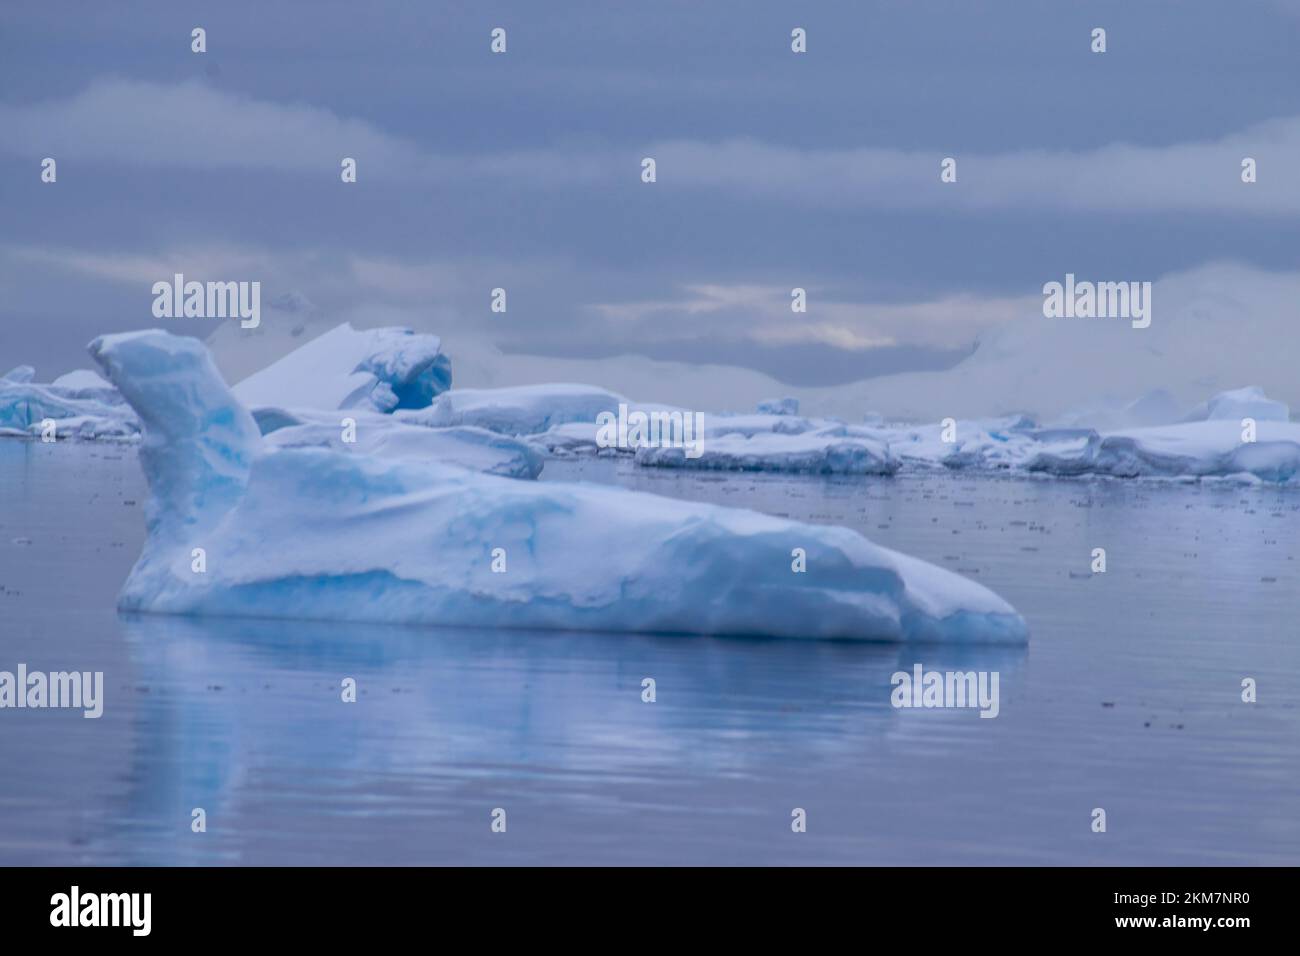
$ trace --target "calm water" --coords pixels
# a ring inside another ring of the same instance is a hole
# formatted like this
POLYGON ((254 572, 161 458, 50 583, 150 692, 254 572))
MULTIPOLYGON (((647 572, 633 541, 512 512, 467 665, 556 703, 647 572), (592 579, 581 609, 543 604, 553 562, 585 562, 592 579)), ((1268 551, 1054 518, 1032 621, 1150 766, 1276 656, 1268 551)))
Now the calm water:
POLYGON ((547 464, 547 479, 584 478, 858 528, 875 540, 973 576, 1008 598, 1031 624, 1029 649, 997 652, 785 641, 512 632, 119 616, 113 602, 142 542, 144 487, 132 448, 0 441, 0 670, 104 670, 107 700, 99 721, 72 711, 0 710, 0 863, 652 863, 1300 863, 1300 492, 1241 486, 1038 481, 944 475, 882 479, 689 476, 597 461, 547 464), (919 661, 928 668, 1000 671, 1001 716, 979 720, 975 711, 895 710, 889 706, 890 675, 919 661), (339 682, 350 675, 361 689, 358 704, 340 703, 339 682), (1108 573, 1089 574, 1091 548, 1108 549, 1108 573), (1241 703, 1240 681, 1258 680, 1259 703, 1241 703), (1108 833, 1090 832, 1092 807, 1107 809, 1108 833), (807 809, 808 832, 791 833, 791 808, 807 809), (656 678, 658 702, 641 702, 641 678, 656 678), (207 811, 208 833, 190 832, 192 808, 207 811), (494 807, 507 810, 507 833, 489 831, 494 807))

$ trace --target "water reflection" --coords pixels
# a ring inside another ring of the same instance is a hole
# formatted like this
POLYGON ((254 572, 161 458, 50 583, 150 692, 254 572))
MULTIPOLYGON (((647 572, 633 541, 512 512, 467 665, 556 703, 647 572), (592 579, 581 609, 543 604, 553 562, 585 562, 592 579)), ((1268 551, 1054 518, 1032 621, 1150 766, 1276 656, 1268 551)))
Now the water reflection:
POLYGON ((272 798, 267 791, 304 788, 301 799, 348 816, 385 814, 417 818, 458 811, 463 794, 492 791, 494 780, 563 783, 547 800, 582 805, 666 779, 755 780, 778 767, 800 767, 827 759, 850 759, 872 740, 901 733, 938 748, 955 747, 982 722, 974 711, 911 713, 904 722, 890 705, 891 675, 921 660, 927 668, 1001 671, 1004 696, 1014 684, 1025 648, 924 648, 806 641, 397 627, 242 619, 210 619, 131 615, 120 618, 143 692, 137 709, 134 756, 125 807, 97 850, 152 864, 241 859, 255 835, 227 825, 232 818, 260 818, 254 805, 272 798), (204 808, 214 840, 190 838, 190 810, 204 808), (357 703, 343 703, 340 683, 349 676, 357 681, 357 703), (644 677, 655 680, 656 702, 642 701, 644 677))

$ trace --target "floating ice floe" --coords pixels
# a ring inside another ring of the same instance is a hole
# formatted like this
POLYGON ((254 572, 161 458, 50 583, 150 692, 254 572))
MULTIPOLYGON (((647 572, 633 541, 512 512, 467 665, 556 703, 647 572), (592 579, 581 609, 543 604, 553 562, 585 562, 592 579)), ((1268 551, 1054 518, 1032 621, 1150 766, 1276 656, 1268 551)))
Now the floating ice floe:
POLYGON ((1025 470, 1065 476, 1100 475, 1119 477, 1219 477, 1246 476, 1269 482, 1288 482, 1300 475, 1300 424, 1276 421, 1258 421, 1254 441, 1243 441, 1243 428, 1239 421, 1219 420, 1098 434, 1094 432, 1045 447, 1024 461, 1025 470))
POLYGON ((730 414, 710 415, 706 417, 705 437, 712 438, 731 435, 750 437, 761 434, 775 434, 794 435, 816 430, 831 424, 826 420, 813 420, 792 415, 767 413, 760 412, 756 414, 730 414))
POLYGON ((422 409, 451 386, 451 362, 442 352, 438 336, 417 333, 405 328, 354 329, 347 322, 311 341, 237 384, 232 390, 246 409, 261 406, 322 409, 355 409, 387 413, 399 409, 422 409))
POLYGON ((1034 422, 1022 416, 1008 416, 1003 418, 975 421, 953 421, 950 429, 940 422, 917 425, 846 425, 840 427, 844 436, 876 440, 886 444, 890 453, 903 469, 922 469, 939 468, 975 470, 994 470, 1015 467, 1036 442, 1034 422))
POLYGON ((1105 431, 1075 426, 1041 427, 1025 416, 923 425, 831 424, 825 420, 770 416, 709 416, 701 451, 693 458, 679 448, 642 448, 636 452, 636 462, 644 466, 854 474, 881 474, 928 469, 979 471, 1022 471, 1067 476, 1093 475, 1135 478, 1188 478, 1237 477, 1283 483, 1296 479, 1300 426, 1279 418, 1287 409, 1268 400, 1255 388, 1218 396, 1206 405, 1215 417, 1207 421, 1105 431), (1242 419, 1255 418, 1255 434, 1247 435, 1242 419))
POLYGON ((150 488, 147 543, 119 598, 123 609, 201 615, 241 615, 483 626, 978 643, 1024 644, 1028 632, 1019 614, 986 587, 924 562, 880 547, 850 529, 805 524, 748 511, 672 499, 601 485, 522 482, 436 462, 341 452, 325 448, 265 449, 257 424, 225 386, 202 343, 155 330, 101 337, 91 344, 92 355, 135 409, 145 427, 140 457, 150 488), (794 573, 795 548, 808 570, 794 573))
POLYGON ((19 366, 0 378, 0 436, 19 437, 42 437, 48 433, 46 423, 53 422, 53 437, 107 440, 131 440, 139 435, 139 423, 116 389, 93 372, 83 369, 65 375, 48 384, 34 383, 35 371, 31 366, 19 366))
POLYGON ((528 441, 547 454, 559 458, 569 457, 575 455, 598 455, 606 457, 633 453, 635 449, 613 447, 602 447, 598 441, 599 426, 596 422, 578 421, 552 426, 545 431, 528 437, 528 441))
POLYGON ((641 447, 636 450, 635 459, 638 465, 715 470, 770 471, 822 474, 864 475, 888 475, 898 471, 899 462, 890 452, 888 444, 875 438, 849 436, 844 426, 831 426, 818 431, 794 433, 758 432, 748 435, 737 431, 712 437, 708 432, 697 450, 671 446, 641 447))

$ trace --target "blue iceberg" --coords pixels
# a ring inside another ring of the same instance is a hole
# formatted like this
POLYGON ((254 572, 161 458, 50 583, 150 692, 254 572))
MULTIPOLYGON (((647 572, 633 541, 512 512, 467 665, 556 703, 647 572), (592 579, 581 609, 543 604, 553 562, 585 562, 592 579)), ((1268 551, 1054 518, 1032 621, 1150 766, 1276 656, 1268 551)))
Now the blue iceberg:
POLYGON ((140 456, 150 488, 147 542, 119 597, 121 609, 165 613, 375 621, 436 625, 1004 644, 1026 643, 1026 624, 1009 604, 983 586, 937 567, 876 545, 854 531, 586 483, 539 483, 486 474, 443 462, 350 453, 319 447, 269 449, 253 419, 225 385, 202 342, 155 330, 98 337, 89 351, 142 420, 144 432, 140 456))
POLYGON ((397 409, 426 408, 435 397, 451 387, 451 361, 441 352, 440 338, 399 327, 355 330, 346 322, 302 346, 236 385, 233 392, 246 407, 298 407, 320 409, 351 409, 389 413, 397 409))
POLYGON ((139 425, 133 413, 113 387, 90 370, 77 370, 46 384, 35 383, 35 371, 31 365, 21 365, 0 376, 0 437, 41 437, 47 434, 47 422, 54 423, 49 433, 60 439, 67 438, 128 441, 138 437, 139 425))

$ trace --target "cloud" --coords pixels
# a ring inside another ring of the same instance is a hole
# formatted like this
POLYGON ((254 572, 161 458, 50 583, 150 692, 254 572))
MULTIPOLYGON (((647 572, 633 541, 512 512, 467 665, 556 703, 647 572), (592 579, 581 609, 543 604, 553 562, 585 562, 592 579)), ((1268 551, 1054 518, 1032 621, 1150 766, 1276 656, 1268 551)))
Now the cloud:
POLYGON ((214 245, 188 248, 160 254, 140 253, 104 253, 68 248, 7 246, 0 250, 4 257, 22 265, 33 266, 122 283, 148 285, 178 273, 188 273, 197 278, 223 278, 233 276, 256 276, 267 268, 269 260, 266 255, 250 250, 228 246, 214 245))
POLYGON ((1164 210, 1288 216, 1300 210, 1300 180, 1290 169, 1300 151, 1300 115, 1274 119, 1214 138, 1159 146, 1112 143, 1085 150, 1019 150, 997 153, 966 153, 956 146, 931 150, 868 148, 808 149, 751 139, 679 140, 617 145, 600 142, 464 155, 437 154, 367 123, 315 106, 251 99, 191 81, 176 85, 103 78, 71 98, 30 106, 0 106, 1 150, 148 167, 257 168, 287 172, 336 170, 342 156, 356 157, 362 180, 478 182, 524 190, 593 187, 700 191, 758 202, 847 210, 931 208, 940 209, 1145 213, 1164 210), (651 187, 639 182, 641 157, 656 158, 658 181, 651 187), (939 161, 950 155, 957 159, 957 182, 940 182, 939 161), (1249 156, 1258 162, 1258 183, 1241 183, 1241 161, 1249 156))
POLYGON ((626 327, 640 325, 674 329, 683 338, 699 329, 698 316, 708 316, 712 333, 768 345, 791 344, 820 344, 843 350, 858 351, 900 345, 919 345, 943 349, 960 348, 971 342, 985 329, 1020 315, 1041 311, 1041 294, 1016 297, 957 295, 915 302, 869 302, 841 300, 828 291, 815 287, 807 288, 807 313, 792 313, 790 287, 737 284, 695 284, 685 286, 679 298, 601 303, 589 307, 603 317, 626 327))
POLYGON ((417 148, 360 120, 340 117, 331 111, 307 105, 279 103, 233 95, 194 80, 174 85, 111 78, 99 80, 69 99, 27 106, 0 105, 0 127, 8 132, 0 141, 0 148, 12 152, 148 167, 217 168, 258 168, 294 172, 325 168, 336 169, 345 155, 395 174, 408 165, 420 166, 425 160, 417 148))
POLYGON ((723 142, 669 141, 646 148, 657 161, 658 185, 733 192, 755 200, 780 201, 837 209, 934 207, 939 208, 1099 211, 1128 213, 1158 210, 1184 210, 1279 215, 1300 211, 1300 178, 1290 174, 1294 156, 1300 155, 1300 116, 1271 120, 1216 139, 1159 146, 1112 144, 1084 151, 1027 150, 990 154, 965 154, 961 150, 907 151, 874 148, 808 150, 741 139, 723 142), (1249 185, 1241 181, 1241 162, 1248 156, 1258 161, 1258 181, 1249 185), (940 161, 949 155, 957 160, 957 182, 940 182, 940 161))
MULTIPOLYGON (((792 314, 789 287, 709 281, 681 286, 679 294, 650 299, 551 305, 544 291, 576 280, 581 267, 554 259, 512 259, 509 263, 471 258, 437 259, 334 252, 312 248, 276 249, 261 245, 197 242, 157 250, 108 252, 74 246, 0 246, 0 280, 23 290, 11 305, 43 301, 52 289, 71 289, 69 278, 91 281, 80 294, 101 305, 111 302, 113 331, 149 323, 153 283, 179 272, 195 280, 260 280, 266 301, 291 291, 307 295, 324 321, 352 320, 360 325, 401 324, 445 335, 460 332, 485 336, 510 349, 558 355, 604 354, 619 351, 650 355, 707 353, 713 361, 763 362, 801 348, 812 368, 840 353, 848 369, 893 353, 900 362, 914 361, 899 349, 922 349, 945 353, 968 347, 986 329, 1025 311, 1020 299, 966 295, 911 302, 852 301, 816 285, 809 286, 809 312, 792 314), (508 274, 512 309, 506 316, 488 313, 489 290, 508 274)), ((1039 310, 1041 297, 1034 296, 1029 305, 1039 310)))

